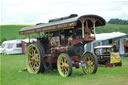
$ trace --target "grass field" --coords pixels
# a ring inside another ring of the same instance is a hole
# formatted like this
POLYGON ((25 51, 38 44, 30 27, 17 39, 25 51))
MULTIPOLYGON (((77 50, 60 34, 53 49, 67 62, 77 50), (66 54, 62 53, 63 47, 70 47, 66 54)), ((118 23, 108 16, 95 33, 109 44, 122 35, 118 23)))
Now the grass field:
POLYGON ((96 30, 97 33, 105 33, 116 32, 120 32, 127 33, 128 35, 128 25, 124 25, 112 24, 106 24, 105 26, 97 27, 96 30))
POLYGON ((57 71, 47 72, 46 72, 43 74, 31 74, 26 71, 27 72, 17 72, 25 67, 25 60, 24 55, 0 55, 0 74, 1 72, 0 77, 1 77, 0 80, 1 84, 0 85, 128 85, 128 57, 126 58, 122 58, 123 66, 121 67, 105 68, 107 67, 99 67, 97 73, 93 75, 84 75, 80 76, 80 74, 84 74, 83 73, 82 69, 73 69, 73 73, 70 77, 66 78, 61 77, 57 71))
POLYGON ((20 35, 19 34, 19 30, 24 27, 29 26, 33 26, 31 25, 0 25, 0 40, 6 40, 19 39, 26 38, 26 36, 20 35))

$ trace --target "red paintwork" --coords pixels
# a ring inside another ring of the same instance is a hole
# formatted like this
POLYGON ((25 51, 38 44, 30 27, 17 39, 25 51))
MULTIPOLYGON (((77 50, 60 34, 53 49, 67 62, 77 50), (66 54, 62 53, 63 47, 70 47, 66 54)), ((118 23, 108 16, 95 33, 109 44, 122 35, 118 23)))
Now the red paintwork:
POLYGON ((27 44, 26 42, 22 41, 22 53, 24 54, 26 50, 27 44))
POLYGON ((73 61, 80 61, 81 59, 81 57, 77 56, 72 56, 71 59, 73 61))
POLYGON ((78 39, 69 41, 69 44, 70 42, 72 46, 73 45, 80 43, 80 42, 87 43, 92 41, 95 40, 95 37, 87 36, 83 39, 78 39))
POLYGON ((106 65, 106 67, 112 67, 111 63, 109 62, 107 62, 106 65))
POLYGON ((54 48, 51 48, 51 53, 66 53, 67 51, 67 47, 58 47, 54 48))
POLYGON ((79 67, 79 63, 77 62, 73 62, 72 65, 74 67, 79 67))

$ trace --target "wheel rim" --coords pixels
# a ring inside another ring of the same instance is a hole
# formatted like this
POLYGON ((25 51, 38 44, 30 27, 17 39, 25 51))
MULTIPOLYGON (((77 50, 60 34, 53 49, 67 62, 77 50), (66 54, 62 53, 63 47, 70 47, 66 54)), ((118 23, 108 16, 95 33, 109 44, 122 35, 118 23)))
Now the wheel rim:
POLYGON ((58 70, 61 76, 66 77, 69 75, 69 65, 67 59, 64 55, 60 55, 62 56, 59 56, 57 63, 58 67, 58 70))
POLYGON ((40 65, 40 57, 39 52, 36 46, 32 45, 31 45, 27 48, 27 52, 26 56, 27 54, 27 60, 26 58, 27 62, 26 60, 28 71, 31 73, 38 73, 40 65))
POLYGON ((86 64, 86 66, 82 67, 82 68, 84 72, 84 73, 89 74, 93 73, 95 64, 94 62, 93 55, 89 54, 91 53, 87 53, 83 56, 82 57, 82 62, 83 60, 86 64))

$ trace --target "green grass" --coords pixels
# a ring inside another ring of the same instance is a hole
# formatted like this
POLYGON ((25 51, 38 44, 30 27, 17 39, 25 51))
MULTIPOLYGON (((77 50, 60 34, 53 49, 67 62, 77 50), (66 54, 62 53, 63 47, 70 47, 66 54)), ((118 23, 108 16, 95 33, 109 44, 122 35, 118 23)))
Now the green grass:
POLYGON ((17 72, 25 67, 25 60, 24 55, 0 55, 0 60, 1 58, 0 65, 0 73, 1 80, 0 78, 1 85, 128 85, 128 57, 126 58, 122 58, 123 66, 121 67, 105 68, 107 67, 99 67, 97 73, 93 75, 88 75, 78 76, 79 74, 83 74, 83 73, 82 69, 73 69, 73 72, 71 76, 66 78, 61 77, 57 71, 46 72, 43 74, 31 74, 27 72, 17 72))
POLYGON ((96 30, 97 33, 105 33, 116 32, 120 32, 127 33, 128 35, 128 25, 124 25, 112 24, 106 24, 105 26, 97 27, 96 30))

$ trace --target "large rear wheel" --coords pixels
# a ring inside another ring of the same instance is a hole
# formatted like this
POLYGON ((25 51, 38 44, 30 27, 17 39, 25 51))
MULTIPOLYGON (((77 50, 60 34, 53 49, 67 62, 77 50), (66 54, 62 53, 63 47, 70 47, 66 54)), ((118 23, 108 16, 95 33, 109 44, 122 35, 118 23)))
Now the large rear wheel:
POLYGON ((63 77, 67 77, 71 75, 72 73, 72 62, 68 54, 63 53, 59 55, 57 62, 57 66, 59 74, 63 77))
POLYGON ((84 53, 84 55, 82 57, 82 62, 83 60, 86 65, 82 67, 83 70, 85 74, 92 74, 97 72, 98 64, 96 56, 90 52, 88 52, 84 53))
POLYGON ((26 53, 26 62, 27 70, 31 73, 38 74, 36 73, 44 72, 44 69, 42 59, 43 53, 41 52, 43 52, 41 48, 41 45, 37 43, 36 44, 32 44, 28 46, 26 53))

